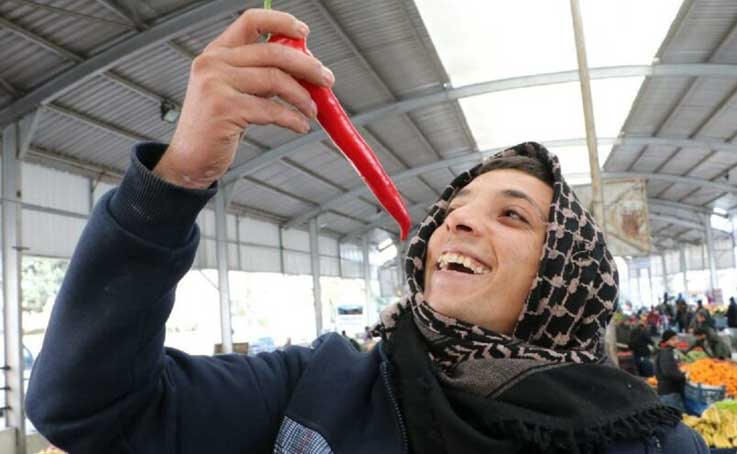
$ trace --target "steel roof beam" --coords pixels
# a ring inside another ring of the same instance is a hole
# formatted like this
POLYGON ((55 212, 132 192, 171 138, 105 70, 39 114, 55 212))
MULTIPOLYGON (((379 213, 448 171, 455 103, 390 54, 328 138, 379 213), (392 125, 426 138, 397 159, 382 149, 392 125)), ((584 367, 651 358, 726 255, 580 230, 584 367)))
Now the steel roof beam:
POLYGON ((151 137, 145 136, 129 130, 120 127, 104 121, 70 109, 65 108, 55 104, 46 106, 44 109, 50 112, 55 113, 76 120, 96 129, 113 134, 121 138, 134 142, 145 142, 156 141, 156 139, 151 137))
POLYGON ((655 220, 662 222, 665 222, 701 231, 705 228, 703 224, 696 222, 687 220, 674 216, 657 214, 653 213, 649 213, 649 218, 655 220))
POLYGON ((67 9, 52 6, 28 0, 5 0, 9 2, 22 4, 34 9, 41 9, 46 10, 58 15, 67 16, 78 18, 83 20, 121 27, 128 29, 132 28, 130 24, 123 23, 97 16, 79 13, 75 11, 67 9))
MULTIPOLYGON (((317 205, 316 203, 308 199, 270 184, 254 178, 248 177, 243 177, 244 180, 256 185, 260 188, 265 189, 275 194, 296 200, 304 204, 311 206, 317 205)), ((331 210, 329 212, 337 216, 348 219, 352 221, 364 224, 366 221, 350 215, 331 210)))
MULTIPOLYGON (((383 79, 363 55, 354 42, 324 4, 322 0, 312 0, 312 2, 328 22, 333 28, 343 42, 349 47, 351 51, 361 63, 375 81, 392 101, 399 100, 394 92, 383 79)), ((425 147, 439 159, 442 159, 442 155, 432 146, 411 117, 407 114, 406 118, 410 127, 418 137, 425 147)))
MULTIPOLYGON (((414 176, 459 165, 465 165, 470 166, 508 147, 500 147, 477 153, 476 152, 447 159, 420 166, 392 175, 392 179, 395 183, 414 176)), ((694 184, 707 186, 730 192, 737 192, 737 187, 731 186, 690 177, 682 177, 659 174, 652 174, 632 172, 621 172, 617 173, 604 173, 605 178, 643 178, 667 181, 676 181, 688 184, 694 184)), ((286 227, 292 227, 303 223, 310 218, 318 214, 321 209, 332 209, 360 195, 368 194, 369 190, 362 184, 339 196, 323 201, 320 206, 304 212, 287 222, 286 227)), ((640 145, 652 143, 682 143, 687 142, 692 146, 704 146, 702 142, 692 140, 676 139, 645 137, 626 137, 622 138, 599 138, 598 144, 609 144, 640 145)), ((584 146, 586 142, 585 138, 578 138, 543 142, 546 147, 551 148, 577 146, 584 146)), ((737 153, 737 145, 722 143, 722 148, 737 153)))
POLYGON ((725 214, 717 213, 705 207, 691 204, 686 204, 681 202, 677 202, 665 199, 653 198, 648 198, 648 203, 652 205, 668 208, 668 209, 681 210, 694 212, 712 215, 716 215, 721 217, 728 218, 729 216, 725 214))
POLYGON ((128 13, 113 0, 94 0, 99 4, 110 11, 126 21, 132 26, 137 28, 141 26, 134 18, 130 17, 128 13))
MULTIPOLYGON (((737 164, 734 164, 721 171, 716 175, 709 179, 712 181, 716 181, 722 178, 728 179, 731 172, 737 169, 737 164)), ((704 205, 708 205, 716 201, 725 195, 725 193, 719 193, 718 195, 708 200, 704 205)), ((725 142, 737 144, 737 133, 725 142)), ((737 208, 737 205, 735 205, 726 211, 731 211, 737 208)), ((680 199, 683 200, 688 197, 684 197, 680 199)), ((691 192, 687 196, 693 195, 691 192)))
POLYGON ((26 95, 0 110, 0 127, 4 126, 42 105, 46 105, 92 78, 104 72, 126 58, 142 53, 154 46, 186 32, 194 25, 226 15, 231 12, 244 8, 244 2, 240 0, 217 0, 209 2, 166 20, 148 29, 114 45, 107 49, 79 63, 36 88, 26 95))
MULTIPOLYGON (((532 75, 478 83, 456 88, 444 89, 398 101, 352 116, 352 121, 359 126, 369 124, 376 120, 387 116, 407 113, 418 109, 465 98, 495 92, 530 87, 578 81, 578 70, 532 75)), ((640 65, 590 68, 590 78, 597 79, 645 76, 664 77, 692 77, 702 75, 737 78, 737 65, 697 64, 660 64, 656 65, 640 65)), ((258 171, 276 160, 294 153, 306 145, 327 139, 326 134, 320 129, 281 145, 268 152, 232 167, 223 179, 223 184, 230 184, 240 176, 258 171)), ((2 111, 0 111, 0 126, 2 123, 2 111)))

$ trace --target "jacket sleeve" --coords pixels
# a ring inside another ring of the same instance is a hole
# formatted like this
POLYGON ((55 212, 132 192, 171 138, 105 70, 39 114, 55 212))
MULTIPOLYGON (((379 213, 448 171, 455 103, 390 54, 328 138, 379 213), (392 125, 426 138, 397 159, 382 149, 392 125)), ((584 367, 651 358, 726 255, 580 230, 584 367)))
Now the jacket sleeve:
POLYGON ((271 451, 287 400, 312 351, 296 347, 287 351, 253 357, 241 355, 199 357, 164 348, 165 324, 173 305, 176 285, 192 264, 200 236, 194 220, 216 189, 192 190, 176 187, 156 178, 150 171, 163 153, 164 145, 149 144, 136 147, 131 165, 119 188, 105 195, 97 205, 79 241, 52 312, 43 347, 32 372, 27 398, 27 412, 35 427, 54 444, 71 453, 234 453, 271 451))

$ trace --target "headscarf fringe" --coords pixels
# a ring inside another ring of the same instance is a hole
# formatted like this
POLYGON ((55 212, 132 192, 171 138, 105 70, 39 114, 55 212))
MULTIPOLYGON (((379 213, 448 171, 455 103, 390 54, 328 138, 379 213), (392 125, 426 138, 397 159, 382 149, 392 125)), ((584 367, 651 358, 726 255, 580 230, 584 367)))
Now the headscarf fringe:
POLYGON ((509 420, 494 422, 489 426, 493 432, 519 441, 523 446, 527 445, 542 452, 553 454, 565 453, 576 454, 603 454, 607 452, 607 448, 614 440, 621 440, 642 439, 658 435, 663 425, 674 427, 681 421, 681 414, 673 408, 665 406, 657 406, 642 412, 581 430, 573 429, 555 429, 537 424, 515 420, 509 420), (586 440, 585 444, 580 444, 580 440, 586 440))

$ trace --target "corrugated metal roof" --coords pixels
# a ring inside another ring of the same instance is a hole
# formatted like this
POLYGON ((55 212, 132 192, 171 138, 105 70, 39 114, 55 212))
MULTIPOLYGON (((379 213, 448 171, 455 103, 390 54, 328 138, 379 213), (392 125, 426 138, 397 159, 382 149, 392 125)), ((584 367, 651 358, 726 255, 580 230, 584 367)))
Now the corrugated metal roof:
POLYGON ((121 170, 127 168, 130 149, 134 142, 89 126, 59 114, 51 112, 45 112, 42 116, 33 143, 49 151, 55 151, 65 155, 121 170))
POLYGON ((183 101, 189 75, 191 61, 164 44, 154 47, 127 60, 123 61, 114 68, 116 72, 137 83, 165 97, 179 102, 183 101))
POLYGON ((40 84, 65 68, 71 66, 70 62, 26 40, 20 38, 0 26, 0 59, 3 63, 0 67, 0 76, 15 88, 24 91, 28 91, 40 84))
POLYGON ((174 125, 163 121, 159 118, 160 112, 160 104, 141 96, 131 96, 131 91, 103 77, 97 77, 82 85, 73 91, 60 98, 57 103, 71 109, 135 132, 146 138, 162 141, 166 141, 174 129, 174 125))
MULTIPOLYGON (((737 81, 729 78, 706 77, 692 78, 646 78, 622 130, 624 136, 646 135, 732 141, 737 131, 734 120, 734 104, 737 99, 737 81)), ((737 3, 725 0, 686 1, 658 53, 659 63, 710 63, 737 64, 737 3)), ((730 169, 737 168, 736 154, 721 151, 715 152, 704 147, 689 147, 655 146, 641 147, 617 145, 612 150, 605 167, 609 171, 627 171, 663 173, 723 182, 722 176, 730 169)), ((702 206, 735 207, 733 197, 713 189, 701 187, 697 184, 678 184, 648 181, 648 196, 702 206)), ((671 229, 662 229, 661 233, 675 235, 671 230, 684 231, 683 227, 675 226, 671 229)))
POLYGON ((44 9, 12 0, 6 0, 0 7, 0 15, 33 33, 38 35, 78 54, 86 55, 102 44, 126 31, 131 28, 113 22, 125 23, 117 16, 97 3, 86 0, 55 0, 47 2, 49 6, 74 13, 103 19, 110 22, 100 22, 74 15, 67 15, 63 11, 44 9))
MULTIPOLYGON (((420 93, 441 88, 448 79, 413 2, 386 0, 373 2, 284 0, 277 5, 309 23, 312 30, 308 43, 313 52, 334 70, 337 80, 335 91, 347 109, 356 114, 420 93)), ((165 44, 160 44, 117 62, 110 70, 134 85, 134 90, 105 76, 94 77, 57 99, 42 116, 32 145, 60 157, 122 170, 128 165, 130 147, 136 138, 167 141, 173 126, 160 120, 159 97, 183 103, 191 60, 165 44), (63 114, 55 105, 71 113, 63 114)), ((234 203, 286 219, 346 190, 363 185, 362 180, 340 154, 323 144, 310 144, 290 158, 305 171, 278 162, 265 167, 239 184, 234 203)), ((437 160, 436 152, 445 158, 475 146, 456 101, 377 121, 361 129, 390 174, 437 160)), ((136 33, 126 26, 109 22, 127 22, 124 18, 96 2, 85 0, 34 0, 58 8, 62 8, 108 21, 63 15, 45 9, 14 5, 11 0, 0 5, 1 14, 49 41, 85 58, 116 40, 136 33)), ((73 62, 0 27, 0 77, 19 90, 26 92, 71 66, 73 62)), ((186 10, 200 3, 190 0, 157 0, 150 2, 119 0, 116 5, 136 23, 152 26, 165 15, 186 10)), ((376 203, 369 194, 364 200, 350 202, 323 217, 329 230, 343 234, 365 225, 366 219, 376 214, 376 203)), ((201 23, 174 41, 190 53, 197 54, 233 20, 217 18, 201 23)), ((430 175, 430 187, 416 178, 401 181, 400 188, 411 201, 427 198, 444 187, 452 174, 440 171, 430 175)), ((249 128, 247 137, 269 149, 296 139, 298 135, 282 128, 256 126, 249 128)), ((243 145, 235 161, 239 164, 267 151, 243 145)), ((0 107, 11 101, 0 88, 0 107)), ((259 0, 244 1, 244 8, 261 5, 259 0)))

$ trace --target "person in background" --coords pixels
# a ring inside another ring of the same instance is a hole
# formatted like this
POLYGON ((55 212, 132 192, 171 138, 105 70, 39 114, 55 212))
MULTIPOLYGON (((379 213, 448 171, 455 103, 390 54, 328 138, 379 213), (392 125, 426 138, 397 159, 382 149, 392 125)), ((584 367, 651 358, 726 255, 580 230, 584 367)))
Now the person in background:
MULTIPOLYGON (((705 308, 701 299, 700 298, 697 302, 696 314, 700 313, 704 315, 703 316, 707 325, 711 328, 716 330, 716 324, 711 315, 709 311, 705 308)), ((691 328, 695 329, 695 326, 691 328)), ((691 323, 693 323, 693 319, 692 321, 691 323)))
POLYGON ((653 305, 647 315, 647 325, 651 336, 657 336, 658 334, 661 318, 658 309, 653 305))
POLYGON ((639 322, 632 331, 628 345, 632 353, 635 364, 638 370, 638 375, 645 377, 649 377, 653 376, 653 367, 651 359, 651 351, 650 347, 653 346, 653 342, 650 336, 647 328, 643 322, 639 322))
POLYGON ((729 297, 729 303, 726 315, 727 319, 727 326, 730 328, 737 328, 737 303, 734 297, 729 297))
POLYGON ((667 317, 667 324, 669 328, 675 324, 675 315, 674 306, 668 302, 670 298, 666 291, 663 296, 663 300, 662 309, 661 313, 667 317))
POLYGON ((686 375, 678 368, 677 346, 678 340, 677 333, 672 330, 666 330, 661 337, 660 348, 655 357, 654 364, 654 369, 657 380, 657 391, 661 401, 665 404, 684 412, 683 393, 686 381, 686 375))
POLYGON ((731 358, 731 348, 726 342, 722 340, 715 330, 707 326, 703 326, 694 330, 693 334, 697 338, 689 348, 688 352, 697 347, 701 347, 707 355, 713 358, 726 359, 731 358))
POLYGON ((710 317, 706 309, 702 309, 697 311, 691 322, 689 326, 689 331, 694 332, 698 329, 704 327, 715 330, 715 324, 712 318, 710 323, 710 317))
POLYGON ((677 329, 677 332, 685 332, 688 325, 687 320, 687 306, 685 302, 678 300, 676 304, 675 325, 677 329))

